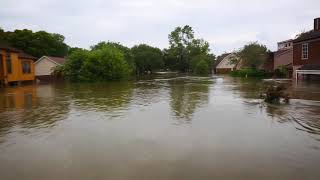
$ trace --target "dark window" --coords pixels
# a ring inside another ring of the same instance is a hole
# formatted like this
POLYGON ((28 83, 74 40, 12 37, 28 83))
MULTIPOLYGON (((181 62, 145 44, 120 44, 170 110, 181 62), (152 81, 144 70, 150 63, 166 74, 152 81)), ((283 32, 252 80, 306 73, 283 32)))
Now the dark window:
POLYGON ((11 55, 9 51, 7 51, 6 54, 6 65, 7 73, 10 74, 12 73, 12 68, 11 55))
POLYGON ((308 43, 304 43, 303 45, 302 43, 302 59, 308 59, 309 55, 309 44, 308 43))
POLYGON ((22 61, 22 72, 25 74, 30 74, 31 72, 31 65, 30 61, 22 61))

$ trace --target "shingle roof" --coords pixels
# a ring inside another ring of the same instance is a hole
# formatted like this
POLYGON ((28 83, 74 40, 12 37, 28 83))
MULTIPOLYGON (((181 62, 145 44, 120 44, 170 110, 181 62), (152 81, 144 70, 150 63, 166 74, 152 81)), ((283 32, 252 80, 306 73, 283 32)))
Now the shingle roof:
POLYGON ((213 65, 215 67, 227 56, 231 54, 232 53, 225 53, 221 55, 217 57, 217 58, 213 65))
POLYGON ((26 59, 38 60, 37 59, 37 58, 32 56, 28 54, 23 52, 24 51, 20 51, 19 54, 19 58, 26 59))
POLYGON ((14 48, 7 43, 5 42, 0 42, 0 49, 7 50, 9 51, 18 53, 19 58, 30 59, 35 60, 38 59, 26 53, 21 50, 14 48))
POLYGON ((15 52, 19 52, 22 50, 19 50, 15 48, 14 48, 7 43, 5 42, 0 42, 0 49, 7 50, 15 52))
POLYGON ((279 50, 273 53, 276 57, 277 56, 293 51, 293 49, 291 48, 289 49, 279 50))
POLYGON ((305 41, 313 39, 320 38, 320 31, 315 31, 313 30, 305 33, 303 33, 297 38, 293 41, 295 43, 303 41, 305 41))
POLYGON ((47 57, 51 60, 58 64, 62 65, 63 64, 66 62, 66 59, 61 57, 58 57, 46 56, 47 57))

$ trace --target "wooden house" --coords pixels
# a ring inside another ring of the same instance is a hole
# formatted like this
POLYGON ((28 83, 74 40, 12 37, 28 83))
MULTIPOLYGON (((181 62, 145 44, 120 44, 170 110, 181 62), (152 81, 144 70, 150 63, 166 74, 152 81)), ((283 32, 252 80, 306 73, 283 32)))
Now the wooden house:
POLYGON ((35 78, 34 61, 37 59, 20 50, 16 49, 4 44, 0 44, 0 84, 2 85, 19 84, 22 82, 27 81, 33 81, 35 78))

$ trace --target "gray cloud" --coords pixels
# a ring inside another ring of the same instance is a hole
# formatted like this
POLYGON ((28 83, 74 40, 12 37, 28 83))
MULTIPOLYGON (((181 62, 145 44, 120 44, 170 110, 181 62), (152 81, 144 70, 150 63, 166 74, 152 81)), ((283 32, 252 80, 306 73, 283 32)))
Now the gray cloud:
POLYGON ((163 48, 168 46, 168 34, 177 26, 188 24, 194 27, 197 36, 205 39, 210 42, 212 51, 216 54, 234 50, 249 42, 258 41, 265 44, 272 50, 276 50, 276 42, 291 38, 297 33, 305 29, 307 30, 312 28, 313 18, 320 16, 318 8, 320 5, 320 0, 301 0, 297 1, 291 0, 269 0, 267 1, 253 0, 160 0, 50 0, 1 0, 0 11, 0 26, 6 30, 10 30, 27 28, 35 31, 42 30, 63 34, 66 38, 66 42, 71 45, 86 48, 100 41, 110 40, 120 42, 129 46, 140 43, 146 43, 163 48))

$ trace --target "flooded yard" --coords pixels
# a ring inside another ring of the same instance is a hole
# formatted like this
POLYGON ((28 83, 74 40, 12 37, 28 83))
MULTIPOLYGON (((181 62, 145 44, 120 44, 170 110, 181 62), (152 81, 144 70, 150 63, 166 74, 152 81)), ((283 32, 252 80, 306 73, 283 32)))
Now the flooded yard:
POLYGON ((320 82, 298 82, 284 81, 289 87, 289 92, 292 99, 288 105, 268 105, 257 98, 262 89, 262 80, 239 79, 228 77, 170 77, 160 76, 151 79, 128 82, 117 82, 94 84, 72 84, 64 83, 0 89, 0 172, 2 180, 33 180, 37 179, 68 180, 91 179, 130 180, 156 180, 221 179, 234 179, 299 180, 303 179, 320 180, 320 82))

